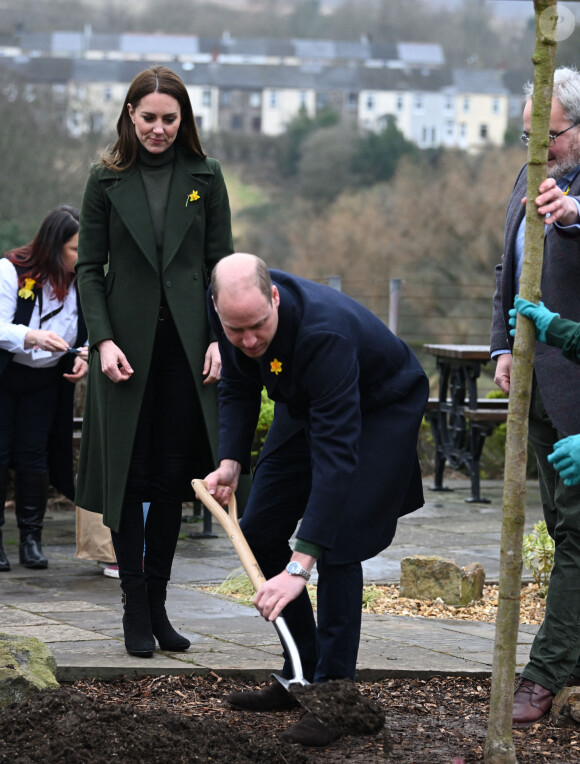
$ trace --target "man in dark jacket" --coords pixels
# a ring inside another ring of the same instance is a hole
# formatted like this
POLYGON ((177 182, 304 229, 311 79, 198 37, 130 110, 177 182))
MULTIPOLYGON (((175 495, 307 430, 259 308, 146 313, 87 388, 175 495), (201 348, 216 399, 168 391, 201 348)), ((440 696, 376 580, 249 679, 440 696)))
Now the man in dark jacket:
MULTIPOLYGON (((515 688, 513 721, 516 726, 530 725, 549 712, 555 695, 566 683, 580 683, 580 642, 577 637, 580 609, 580 486, 567 486, 558 475, 548 457, 557 441, 580 431, 580 368, 554 347, 537 341, 529 423, 529 439, 537 458, 544 515, 549 533, 556 541, 555 560, 547 600, 545 617, 531 648, 530 658, 515 688)), ((580 73, 570 67, 555 70, 550 125, 550 139, 548 151, 548 176, 542 183, 534 202, 539 214, 547 216, 541 286, 542 298, 547 308, 570 320, 580 321, 580 214, 580 73)), ((490 352, 497 361, 495 382, 508 395, 512 364, 509 316, 518 288, 523 252, 525 203, 527 172, 524 166, 518 177, 507 208, 504 252, 501 264, 496 267, 497 287, 495 292, 490 352)), ((532 85, 525 88, 527 101, 523 113, 524 132, 521 137, 527 145, 530 126, 532 85)))
MULTIPOLYGON (((417 454, 418 433, 428 394, 428 382, 420 365, 408 346, 392 334, 377 317, 347 296, 328 287, 278 271, 268 271, 263 261, 251 255, 236 253, 219 261, 212 276, 212 326, 219 340, 222 365, 220 393, 219 469, 207 476, 208 487, 218 501, 226 503, 242 471, 247 471, 263 386, 276 404, 275 416, 255 474, 249 502, 241 526, 267 580, 255 597, 256 607, 267 620, 274 620, 282 611, 299 650, 306 679, 316 682, 342 678, 354 679, 360 634, 363 579, 361 561, 379 553, 392 542, 398 517, 423 505, 422 483, 417 454), (317 627, 305 586, 315 563, 318 571, 317 627), (300 522, 293 552, 288 542, 300 522)), ((227 699, 233 706, 247 710, 274 710, 291 707, 296 701, 276 682, 259 692, 237 693, 227 699)), ((310 713, 282 736, 284 740, 309 745, 326 745, 336 737, 310 713)), ((287 658, 282 674, 291 677, 291 667, 287 658)))

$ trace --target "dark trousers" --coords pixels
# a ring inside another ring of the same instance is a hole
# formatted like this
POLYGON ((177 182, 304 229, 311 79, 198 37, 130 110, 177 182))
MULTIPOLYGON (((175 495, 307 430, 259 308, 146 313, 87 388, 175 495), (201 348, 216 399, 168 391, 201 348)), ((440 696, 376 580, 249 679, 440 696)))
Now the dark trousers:
POLYGON ((22 470, 33 473, 45 473, 48 468, 48 440, 56 415, 61 375, 60 366, 43 369, 36 369, 11 362, 6 368, 0 379, 0 467, 12 466, 15 471, 22 470))
POLYGON ((580 676, 580 486, 566 486, 554 468, 547 460, 547 456, 552 452, 554 443, 563 436, 553 426, 548 416, 538 389, 534 383, 530 408, 529 439, 537 458, 541 496, 545 521, 549 532, 555 542, 555 556, 546 604, 545 618, 537 633, 531 648, 529 662, 521 674, 555 693, 564 685, 570 673, 580 676))
POLYGON ((168 583, 181 523, 183 494, 194 474, 205 474, 212 469, 202 415, 191 371, 175 326, 171 320, 159 321, 153 357, 139 419, 126 490, 119 533, 111 532, 123 587, 139 583, 143 578, 143 549, 145 541, 145 579, 168 583), (151 503, 144 528, 142 504, 145 500, 151 503))
MULTIPOLYGON (((317 626, 306 590, 285 608, 282 614, 298 647, 305 677, 309 680, 320 681, 341 678, 354 679, 360 634, 363 580, 361 562, 351 562, 344 564, 329 564, 324 553, 317 562, 318 577, 317 596, 317 626)), ((240 525, 267 580, 280 573, 292 556, 289 542, 304 511, 310 491, 311 473, 309 450, 304 433, 300 432, 260 463, 256 471, 249 500, 240 525)), ((291 664, 286 655, 282 674, 287 677, 292 676, 291 664)))

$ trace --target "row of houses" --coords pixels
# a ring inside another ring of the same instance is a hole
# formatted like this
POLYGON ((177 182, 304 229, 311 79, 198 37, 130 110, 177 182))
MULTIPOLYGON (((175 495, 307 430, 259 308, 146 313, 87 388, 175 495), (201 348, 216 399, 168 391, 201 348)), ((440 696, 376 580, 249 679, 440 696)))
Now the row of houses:
POLYGON ((66 55, 56 32, 48 52, 36 40, 36 48, 0 48, 0 75, 5 93, 14 98, 23 89, 28 100, 43 97, 60 114, 70 133, 76 136, 111 131, 121 109, 128 86, 135 75, 155 62, 163 63, 176 71, 186 84, 199 127, 203 133, 224 131, 243 134, 258 133, 271 136, 282 134, 290 121, 303 110, 312 117, 327 107, 334 110, 344 124, 366 131, 381 132, 391 116, 405 137, 423 148, 445 146, 475 152, 489 145, 502 146, 507 125, 521 114, 521 90, 525 76, 492 70, 449 69, 441 65, 440 58, 427 53, 412 55, 408 46, 405 61, 400 57, 403 47, 393 46, 391 65, 369 66, 357 58, 336 59, 337 51, 330 52, 326 40, 318 60, 314 59, 315 45, 308 46, 309 58, 276 63, 266 62, 223 63, 220 55, 196 62, 181 55, 173 58, 159 52, 170 48, 157 45, 156 53, 138 58, 86 55, 69 44, 66 55))

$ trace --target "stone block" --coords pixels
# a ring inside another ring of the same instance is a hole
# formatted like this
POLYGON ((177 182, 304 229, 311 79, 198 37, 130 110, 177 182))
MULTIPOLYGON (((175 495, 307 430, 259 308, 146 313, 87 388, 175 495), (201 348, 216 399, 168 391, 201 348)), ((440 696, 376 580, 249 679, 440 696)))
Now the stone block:
POLYGON ((564 687, 559 691, 554 700, 552 706, 550 719, 555 726, 560 727, 569 727, 578 728, 580 725, 580 687, 564 687))
POLYGON ((0 632, 0 708, 7 706, 15 702, 21 702, 40 690, 51 688, 55 689, 59 687, 55 674, 57 666, 54 657, 46 644, 39 639, 5 634, 0 632))
POLYGON ((436 556, 417 555, 401 559, 401 570, 399 596, 412 599, 422 599, 435 600, 439 598, 446 604, 456 607, 463 607, 471 602, 482 598, 485 579, 485 572, 480 563, 473 563, 463 568, 459 567, 454 560, 436 556))

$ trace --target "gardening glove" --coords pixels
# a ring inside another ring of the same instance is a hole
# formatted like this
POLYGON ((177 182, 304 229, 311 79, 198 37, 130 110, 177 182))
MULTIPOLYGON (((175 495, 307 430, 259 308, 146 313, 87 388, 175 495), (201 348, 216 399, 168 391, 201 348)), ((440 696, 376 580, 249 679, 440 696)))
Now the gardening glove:
POLYGON ((535 323, 537 339, 542 342, 546 342, 546 331, 553 318, 558 317, 559 319, 559 314, 553 313, 547 309, 541 301, 537 305, 516 295, 513 308, 509 311, 510 318, 509 321, 511 327, 510 334, 514 336, 515 332, 517 312, 529 318, 535 323))
POLYGON ((564 480, 564 484, 568 486, 580 484, 580 433, 561 439, 554 444, 553 452, 547 457, 564 480))

